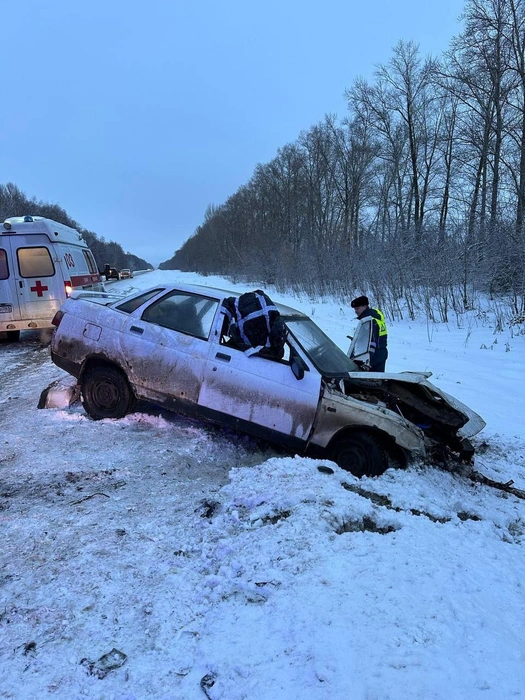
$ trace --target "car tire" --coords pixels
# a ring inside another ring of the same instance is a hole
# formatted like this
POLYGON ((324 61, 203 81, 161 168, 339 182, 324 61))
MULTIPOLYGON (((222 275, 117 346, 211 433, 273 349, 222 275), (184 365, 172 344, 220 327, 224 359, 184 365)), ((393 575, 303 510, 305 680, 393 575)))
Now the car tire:
POLYGON ((355 476, 359 478, 366 476, 378 476, 384 473, 388 467, 388 456, 385 450, 379 442, 373 437, 366 433, 356 433, 340 439, 335 445, 332 451, 332 459, 343 469, 350 472, 355 476))
POLYGON ((116 419, 121 418, 133 411, 136 399, 126 378, 118 369, 108 366, 96 366, 87 370, 82 379, 81 388, 82 403, 87 414, 95 420, 110 418, 116 419))

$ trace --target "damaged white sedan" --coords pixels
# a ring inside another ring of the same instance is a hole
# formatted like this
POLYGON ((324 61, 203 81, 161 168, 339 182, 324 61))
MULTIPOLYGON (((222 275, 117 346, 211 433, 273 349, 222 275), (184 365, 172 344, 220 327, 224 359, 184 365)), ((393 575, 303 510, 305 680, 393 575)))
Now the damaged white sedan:
POLYGON ((51 345, 52 362, 78 379, 84 408, 93 419, 120 418, 133 411, 137 400, 147 400, 166 408, 203 418, 267 439, 298 454, 327 457, 357 476, 382 474, 389 465, 403 465, 409 460, 472 460, 474 450, 469 439, 485 427, 484 419, 428 381, 429 373, 370 373, 361 370, 309 317, 293 309, 276 304, 286 328, 283 357, 273 358, 247 353, 233 346, 228 333, 228 321, 223 303, 233 292, 194 285, 162 285, 119 300, 86 298, 80 293, 66 300, 52 323, 56 326, 51 345))

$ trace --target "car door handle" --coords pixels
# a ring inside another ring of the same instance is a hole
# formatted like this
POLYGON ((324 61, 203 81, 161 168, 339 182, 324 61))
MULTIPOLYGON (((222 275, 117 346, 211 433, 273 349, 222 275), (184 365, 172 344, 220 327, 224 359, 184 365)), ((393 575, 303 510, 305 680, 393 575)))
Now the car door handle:
POLYGON ((144 329, 136 326, 131 326, 130 329, 130 331, 135 333, 142 334, 144 331, 144 329))
POLYGON ((218 352, 216 355, 216 359, 224 360, 224 361, 228 362, 231 360, 231 356, 227 355, 223 353, 218 352))

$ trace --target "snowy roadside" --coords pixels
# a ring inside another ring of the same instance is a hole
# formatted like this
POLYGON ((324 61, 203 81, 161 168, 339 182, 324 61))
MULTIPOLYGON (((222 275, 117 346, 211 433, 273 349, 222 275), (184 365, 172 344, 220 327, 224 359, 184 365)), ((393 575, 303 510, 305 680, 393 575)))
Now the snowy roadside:
MULTIPOLYGON (((490 699, 525 696, 525 666, 521 632, 525 621, 524 575, 525 501, 421 465, 359 481, 330 463, 286 456, 257 441, 146 407, 120 421, 92 422, 78 404, 66 409, 37 410, 40 391, 63 373, 50 362, 47 349, 29 339, 24 345, 0 347, 0 516, 3 544, 0 553, 0 697, 20 700, 46 697, 133 700, 178 699, 249 700, 350 698, 358 700, 490 699), (106 673, 96 661, 113 649, 125 654, 125 664, 106 673)), ((489 424, 476 443, 489 442, 478 459, 487 474, 525 484, 525 440, 521 429, 523 394, 514 381, 524 367, 522 350, 504 354, 504 371, 496 372, 498 358, 473 344, 465 349, 446 332, 447 343, 424 343, 425 328, 415 324, 408 335, 400 323, 393 335, 392 365, 402 363, 403 344, 418 370, 430 363, 443 387, 480 411, 489 424), (459 374, 464 366, 471 366, 468 377, 459 374)), ((346 329, 335 307, 318 320, 341 335, 346 329)))

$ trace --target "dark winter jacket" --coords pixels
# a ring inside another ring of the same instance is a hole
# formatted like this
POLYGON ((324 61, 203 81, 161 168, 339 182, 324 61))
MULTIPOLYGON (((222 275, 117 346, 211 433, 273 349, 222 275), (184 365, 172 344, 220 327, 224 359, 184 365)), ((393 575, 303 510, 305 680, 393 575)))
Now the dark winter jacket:
POLYGON ((388 355, 387 344, 388 337, 386 325, 383 314, 377 309, 373 309, 368 307, 357 317, 360 320, 371 316, 374 320, 372 324, 372 335, 369 349, 371 366, 370 371, 382 372, 385 371, 385 366, 388 355))

